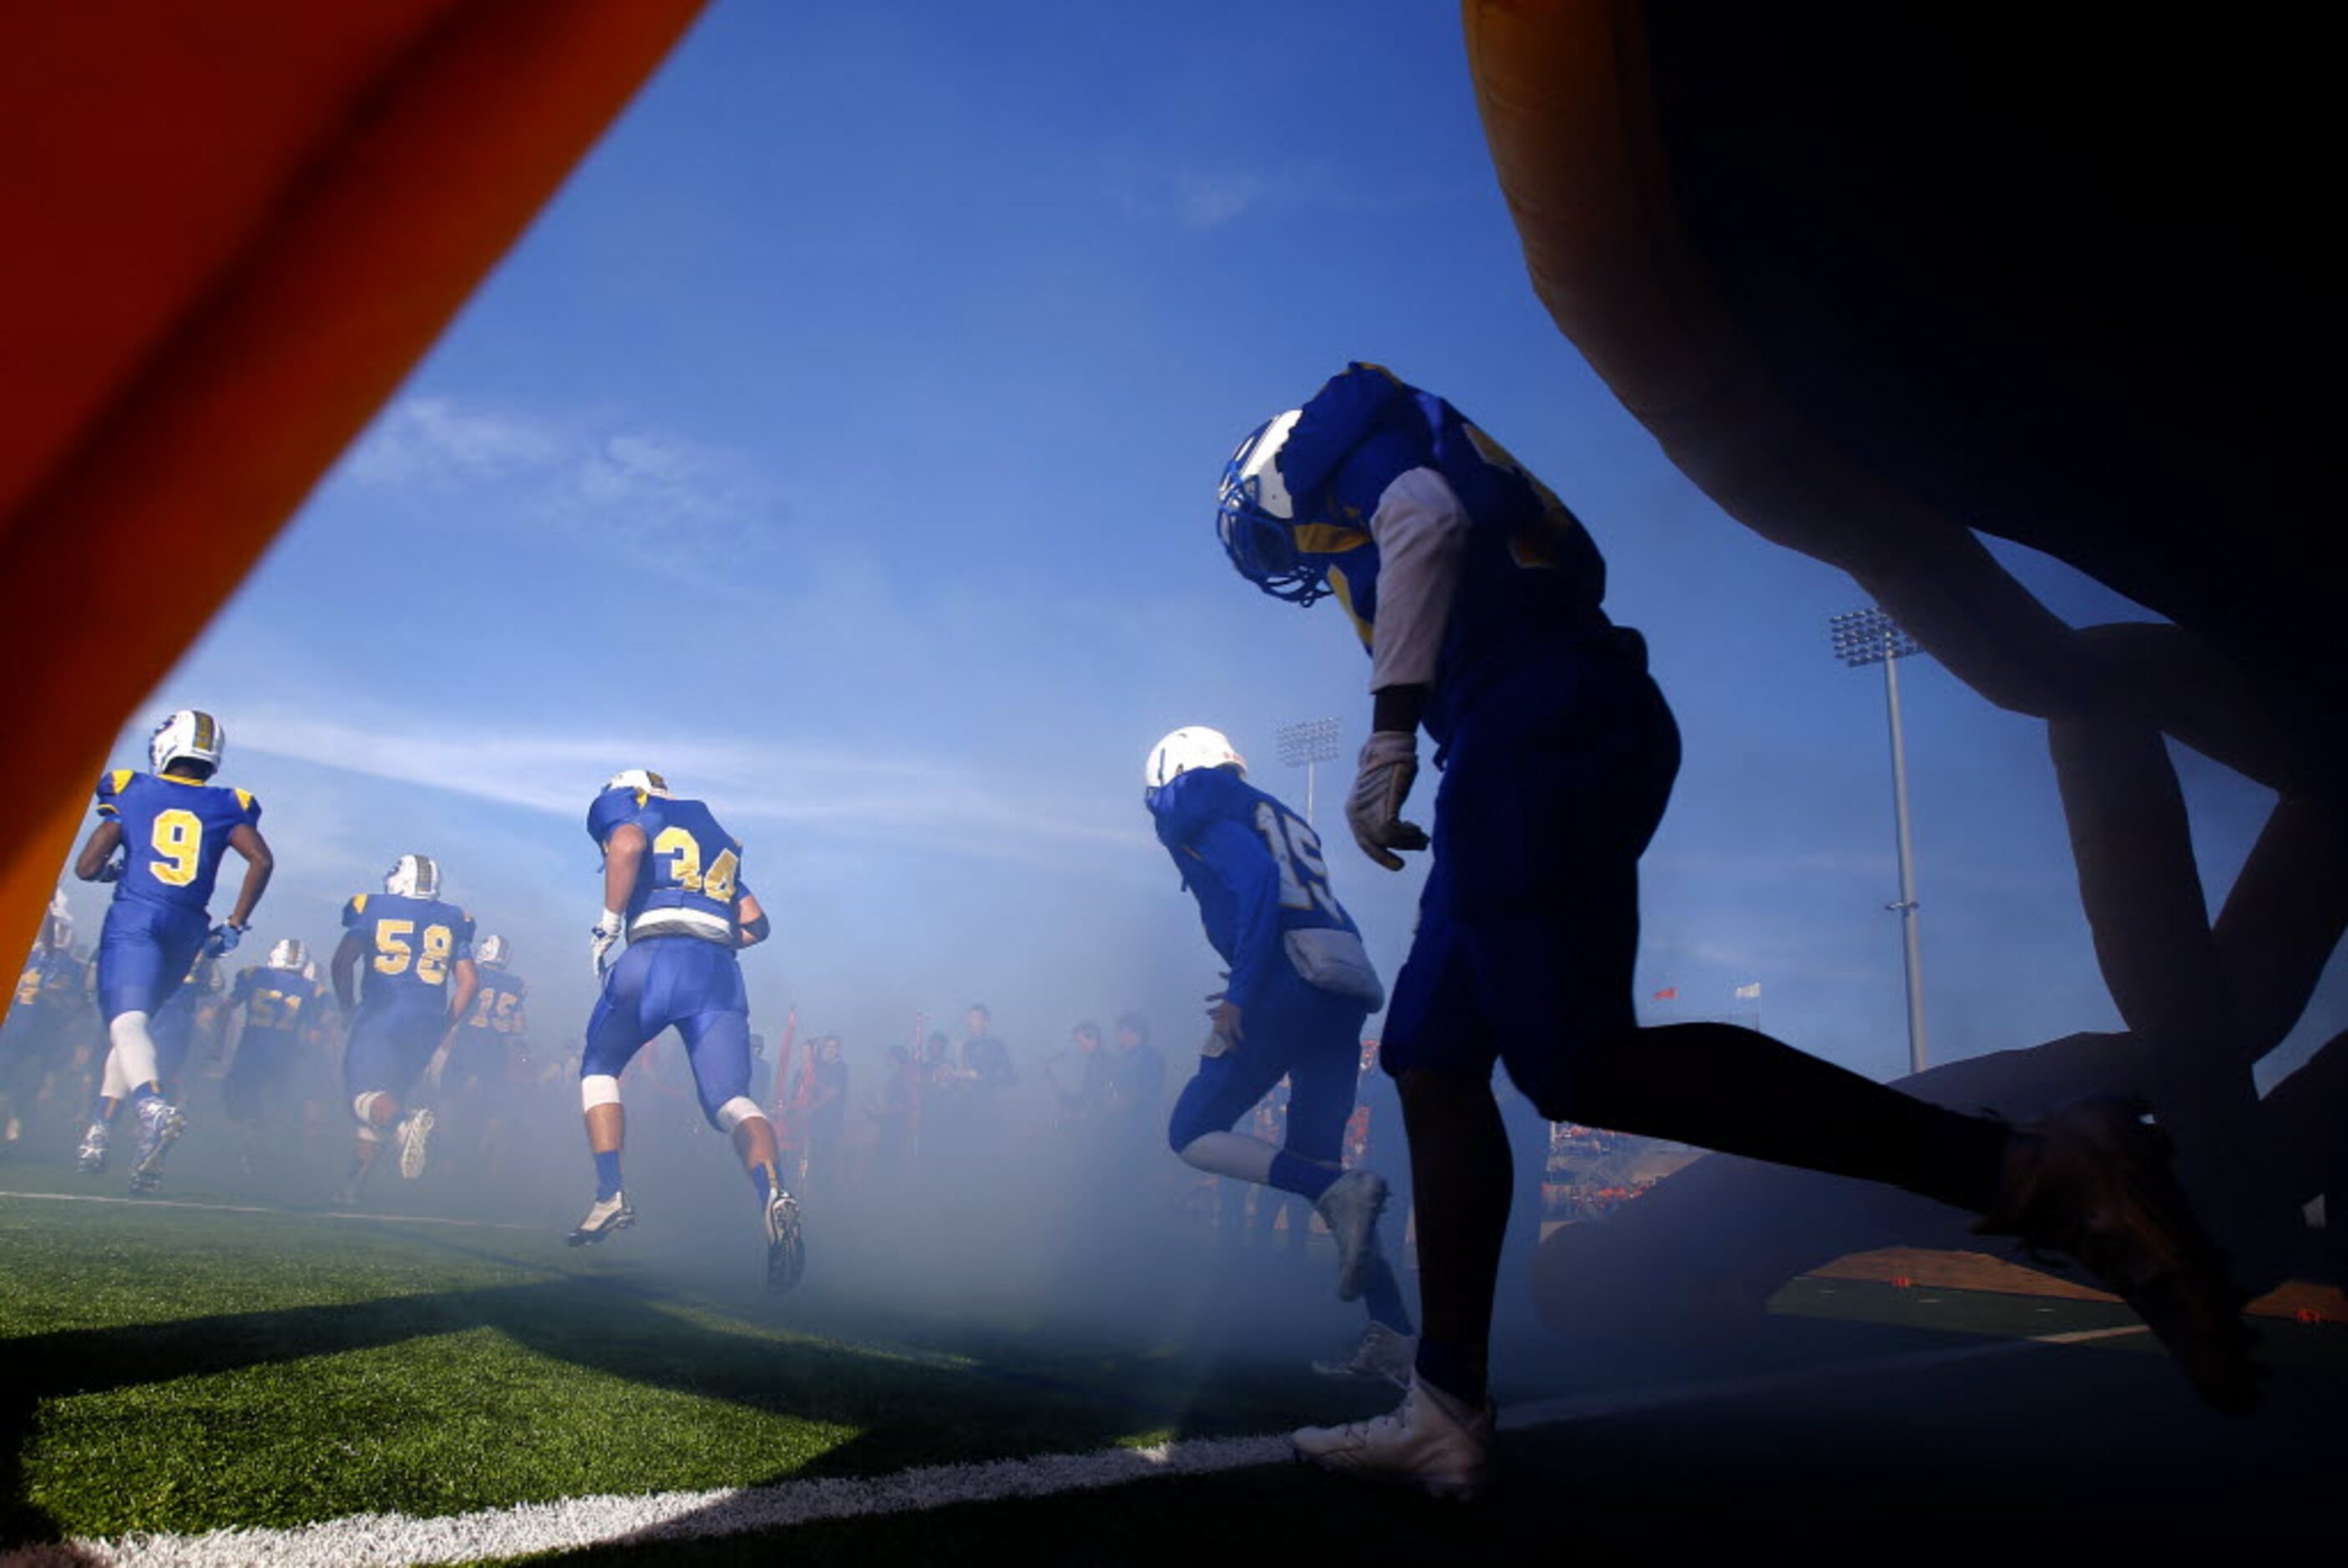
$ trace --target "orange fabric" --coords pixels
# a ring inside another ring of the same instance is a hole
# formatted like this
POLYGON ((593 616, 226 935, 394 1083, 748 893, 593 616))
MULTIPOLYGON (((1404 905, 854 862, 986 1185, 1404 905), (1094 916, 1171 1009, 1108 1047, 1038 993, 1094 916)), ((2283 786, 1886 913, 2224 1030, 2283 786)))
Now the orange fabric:
POLYGON ((2065 626, 2000 574, 1969 531, 1859 464, 1797 412, 1730 315, 1682 232, 1654 110, 1641 0, 1462 0, 1468 54, 1487 138, 1537 294, 1559 326, 1679 468, 1728 513, 1764 537, 1847 570, 1982 696, 2013 710, 2042 714, 2073 705, 2060 672, 2075 666, 2065 626))
POLYGON ((46 828, 0 848, 0 952, 28 946, 111 740, 232 590, 326 468, 369 418, 699 11, 701 0, 372 0, 361 6, 294 0, 214 0, 202 6, 100 0, 12 15, 0 60, 0 200, 18 239, 0 251, 0 651, 17 672, 12 771, 46 828))

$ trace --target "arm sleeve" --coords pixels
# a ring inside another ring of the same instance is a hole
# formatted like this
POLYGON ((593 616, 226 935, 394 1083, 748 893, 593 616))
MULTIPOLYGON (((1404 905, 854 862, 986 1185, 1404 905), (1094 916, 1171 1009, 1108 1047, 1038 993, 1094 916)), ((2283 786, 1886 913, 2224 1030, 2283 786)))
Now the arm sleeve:
POLYGON ((116 799, 132 775, 127 770, 111 770, 102 775, 95 789, 97 810, 101 817, 111 819, 118 817, 118 812, 116 799))
POLYGON ((1252 1006, 1276 963, 1285 961, 1282 942, 1279 875, 1270 852, 1262 840, 1234 820, 1219 817, 1205 823, 1193 843, 1214 874, 1234 892, 1234 916, 1226 999, 1243 1011, 1252 1006))
POLYGON ((1373 636, 1371 689, 1434 684, 1457 584, 1469 521, 1455 492, 1437 471, 1421 466, 1400 474, 1384 490, 1370 525, 1381 561, 1377 610, 1373 636))

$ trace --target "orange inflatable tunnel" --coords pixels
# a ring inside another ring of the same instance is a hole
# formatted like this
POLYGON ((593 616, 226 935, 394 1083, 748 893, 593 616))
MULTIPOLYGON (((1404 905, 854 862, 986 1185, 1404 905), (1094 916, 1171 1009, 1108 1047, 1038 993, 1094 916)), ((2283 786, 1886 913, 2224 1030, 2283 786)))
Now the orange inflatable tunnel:
POLYGON ((2304 567, 2335 531, 2345 463, 2330 417, 2343 341, 2333 263, 2329 53, 2291 30, 2245 23, 2173 26, 2092 9, 1704 5, 1668 0, 1463 0, 1468 54, 1488 144, 1537 293, 1560 328, 1678 466, 1733 516, 1763 535, 1851 571, 1977 690, 2006 707, 2043 714, 2066 706, 2065 630, 2002 581, 1973 530, 2042 549, 2193 632, 2270 698, 2335 802, 2348 803, 2348 639, 2340 638, 2333 573, 2304 567))
POLYGON ((112 738, 242 578, 286 520, 692 21, 701 0, 209 0, 199 5, 94 0, 11 8, 0 66, 0 201, 13 230, 0 268, 0 636, 12 671, 12 769, 22 795, 18 831, 0 852, 0 943, 12 954, 28 946, 112 738))

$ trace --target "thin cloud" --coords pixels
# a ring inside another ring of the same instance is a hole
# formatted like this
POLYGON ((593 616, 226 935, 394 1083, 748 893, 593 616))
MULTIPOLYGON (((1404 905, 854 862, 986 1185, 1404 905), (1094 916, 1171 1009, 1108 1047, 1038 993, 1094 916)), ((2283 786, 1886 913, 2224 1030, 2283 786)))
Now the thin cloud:
POLYGON ((698 580, 721 580, 725 571, 739 572, 788 510, 748 457, 668 432, 582 418, 561 418, 479 404, 440 394, 400 398, 366 432, 344 468, 350 481, 380 493, 420 495, 439 508, 453 494, 474 493, 508 521, 581 542, 629 566, 698 580))
POLYGON ((417 785, 570 820, 580 818, 592 789, 622 761, 641 758, 672 777, 694 796, 717 801, 725 817, 850 836, 876 835, 993 858, 1019 859, 1110 845, 1137 850, 1151 844, 1147 834, 1101 820, 1092 801, 1059 810, 1014 783, 926 758, 793 746, 711 745, 640 736, 623 741, 491 729, 451 731, 444 722, 412 734, 382 723, 358 726, 264 707, 242 713, 240 744, 254 751, 400 784, 417 785))

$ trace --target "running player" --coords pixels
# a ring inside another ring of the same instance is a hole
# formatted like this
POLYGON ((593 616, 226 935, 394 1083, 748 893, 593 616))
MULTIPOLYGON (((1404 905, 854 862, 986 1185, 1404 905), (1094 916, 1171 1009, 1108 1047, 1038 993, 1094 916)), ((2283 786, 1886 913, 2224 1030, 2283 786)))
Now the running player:
POLYGON ((215 958, 236 947, 274 870, 273 857, 258 829, 260 804, 248 791, 210 785, 225 751, 225 730, 209 713, 183 709, 168 716, 150 738, 151 774, 119 769, 103 775, 96 791, 100 821, 77 856, 75 873, 86 882, 113 882, 116 890, 101 930, 97 962, 98 998, 109 1039, 96 1110, 78 1153, 81 1169, 93 1172, 105 1167, 112 1113, 127 1098, 139 1118, 140 1132, 133 1164, 133 1191, 149 1190, 159 1179, 164 1154, 185 1124, 165 1094, 150 1022, 204 951, 215 958), (232 848, 247 861, 242 885, 228 920, 211 926, 208 908, 221 858, 232 848))
POLYGON ((1297 1195, 1319 1211, 1337 1243, 1339 1298, 1365 1300, 1369 1320, 1354 1350, 1330 1367, 1407 1382, 1414 1346, 1411 1319, 1376 1237, 1387 1184, 1374 1171, 1342 1169, 1343 1131, 1354 1103, 1362 1024, 1385 996, 1352 919, 1334 897, 1314 830, 1277 799, 1247 782, 1244 761, 1219 730, 1189 726, 1169 734, 1152 748, 1144 766, 1145 799, 1159 838, 1198 904, 1209 942, 1229 967, 1229 983, 1210 1012, 1211 1029, 1196 1074, 1179 1097, 1168 1130, 1174 1152, 1197 1170, 1297 1195), (1279 1145, 1232 1130, 1285 1078, 1292 1086, 1286 1130, 1279 1145))
POLYGON ((1736 1026, 1703 1022, 1640 1029, 1632 1005, 1639 858, 1660 821, 1679 760, 1678 728, 1647 669, 1644 641, 1601 612, 1606 567, 1591 538, 1560 500, 1447 403, 1372 365, 1354 364, 1247 438, 1227 465, 1219 495, 1218 532, 1234 567, 1268 594, 1303 605, 1334 592, 1370 654, 1374 720, 1346 809, 1356 843, 1377 864, 1400 871, 1403 852, 1433 848, 1418 926, 1386 1020, 1382 1057, 1399 1084, 1416 1180, 1424 1330, 1404 1407, 1378 1421, 1296 1433, 1299 1453, 1322 1464, 1461 1493, 1481 1485, 1493 1430, 1486 1368, 1493 1293, 1511 1198, 1513 1165, 1489 1079, 1498 1060, 1543 1115, 1892 1184, 1985 1216, 1980 1228, 2079 1258, 2147 1319, 2209 1403, 2238 1412, 2255 1400, 2255 1374, 2221 1255, 2189 1212, 2140 1102, 2086 1100, 2023 1127, 1939 1109, 1736 1026), (1430 835, 1402 817, 1425 727, 1445 770, 1430 835))
POLYGON ((613 777, 589 808, 587 830, 604 856, 603 911, 592 934, 592 960, 603 991, 590 1019, 581 1066, 582 1101, 597 1180, 597 1198, 568 1238, 573 1246, 597 1243, 634 1222, 622 1181, 624 1116, 619 1094, 619 1075, 649 1040, 674 1026, 684 1042, 703 1113, 712 1126, 729 1136, 758 1196, 765 1232, 769 1288, 788 1289, 805 1267, 798 1203, 781 1181, 774 1127, 749 1090, 748 1006, 736 952, 767 938, 770 923, 741 875, 743 846, 722 828, 703 802, 675 798, 659 774, 633 769, 613 777), (624 937, 627 948, 614 962, 613 953, 624 937))
POLYGON ((408 1106, 415 1084, 472 1001, 479 979, 472 955, 473 921, 461 908, 440 900, 440 867, 428 856, 406 853, 386 872, 382 894, 357 894, 344 908, 345 934, 329 965, 335 993, 350 1026, 345 1049, 345 1086, 357 1127, 354 1161, 339 1202, 347 1208, 360 1202, 366 1179, 376 1162, 387 1130, 398 1143, 400 1174, 410 1181, 422 1175, 434 1115, 428 1108, 408 1106), (355 992, 355 978, 363 960, 366 967, 364 990, 355 992))

